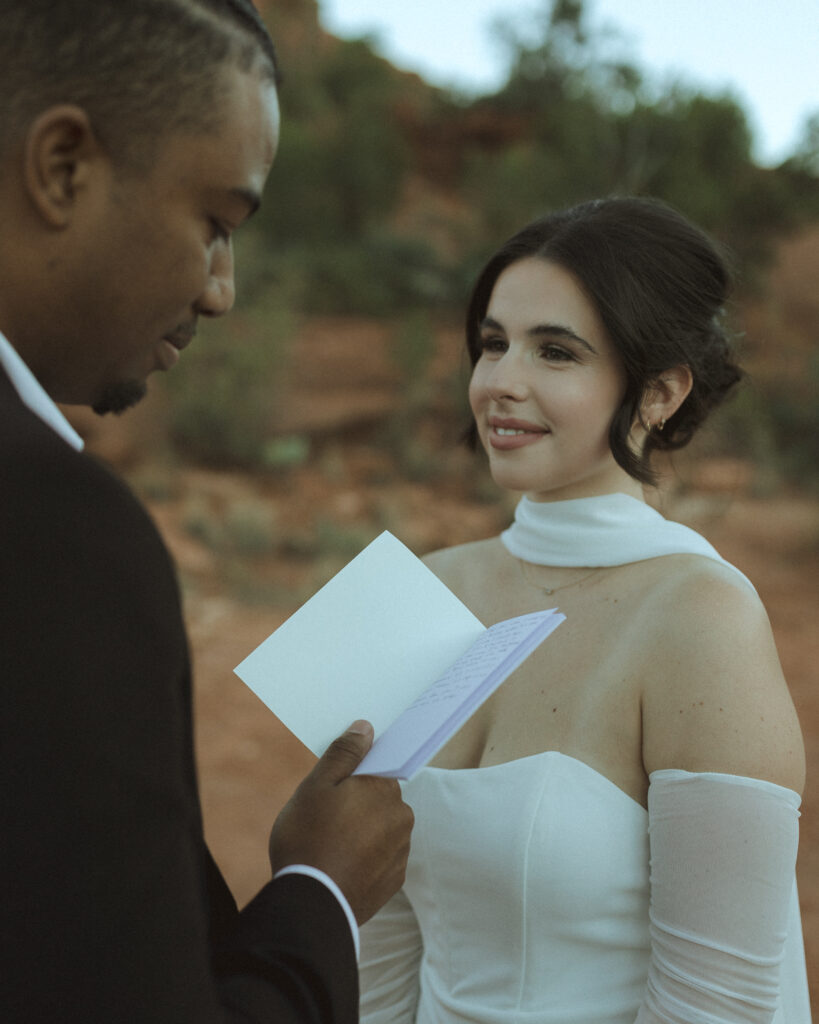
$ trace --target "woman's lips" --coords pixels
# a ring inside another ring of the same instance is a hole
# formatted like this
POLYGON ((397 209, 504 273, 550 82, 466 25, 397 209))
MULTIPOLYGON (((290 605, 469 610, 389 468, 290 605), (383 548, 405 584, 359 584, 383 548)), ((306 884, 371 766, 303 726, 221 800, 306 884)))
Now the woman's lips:
POLYGON ((512 450, 530 445, 537 442, 549 433, 547 429, 525 421, 507 418, 491 417, 489 421, 489 443, 494 449, 502 451, 512 450))

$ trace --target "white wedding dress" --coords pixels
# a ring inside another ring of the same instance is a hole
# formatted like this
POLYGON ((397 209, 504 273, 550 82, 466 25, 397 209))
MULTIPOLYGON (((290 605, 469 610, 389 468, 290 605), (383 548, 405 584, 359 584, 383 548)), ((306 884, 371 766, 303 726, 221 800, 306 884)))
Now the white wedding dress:
MULTIPOLYGON (((404 889, 362 929, 361 1024, 752 1024, 811 1024, 795 876, 799 795, 772 783, 726 775, 668 770, 651 774, 648 811, 588 765, 554 750, 498 765, 470 770, 423 769, 403 790, 417 817, 404 889)), ((697 534, 665 521, 655 512, 623 494, 551 506, 548 536, 559 535, 566 525, 572 538, 605 520, 608 534, 622 529, 615 548, 624 562, 670 541, 672 548, 720 558, 697 534)), ((536 537, 512 528, 503 538, 510 550, 536 537)), ((522 521, 542 511, 523 507, 522 521)), ((559 547, 565 557, 568 534, 559 547)))

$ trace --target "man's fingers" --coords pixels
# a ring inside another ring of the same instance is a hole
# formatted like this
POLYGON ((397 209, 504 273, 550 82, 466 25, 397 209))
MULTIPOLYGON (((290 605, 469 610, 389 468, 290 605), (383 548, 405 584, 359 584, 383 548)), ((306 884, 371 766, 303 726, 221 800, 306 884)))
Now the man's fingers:
POLYGON ((372 745, 373 729, 369 722, 357 721, 335 740, 295 792, 275 823, 270 838, 270 861, 274 874, 289 863, 311 865, 324 872, 338 884, 360 922, 367 920, 403 883, 413 821, 412 811, 403 801, 397 780, 366 776, 349 777, 372 745))
POLYGON ((365 720, 357 720, 345 732, 333 742, 318 762, 314 771, 319 772, 332 781, 340 781, 350 775, 371 747, 374 733, 372 725, 365 720))

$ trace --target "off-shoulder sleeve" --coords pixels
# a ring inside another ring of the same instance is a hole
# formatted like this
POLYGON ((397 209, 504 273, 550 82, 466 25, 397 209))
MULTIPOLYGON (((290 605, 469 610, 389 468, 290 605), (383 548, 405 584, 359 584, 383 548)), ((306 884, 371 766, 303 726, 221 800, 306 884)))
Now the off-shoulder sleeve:
POLYGON ((810 1024, 810 1015, 795 882, 800 797, 795 792, 768 782, 731 775, 664 770, 651 773, 649 793, 649 825, 651 860, 651 959, 646 993, 636 1024, 810 1024))
POLYGON ((406 895, 402 889, 361 929, 360 986, 360 1024, 414 1024, 419 992, 419 973, 422 950, 422 940, 416 916, 406 895))

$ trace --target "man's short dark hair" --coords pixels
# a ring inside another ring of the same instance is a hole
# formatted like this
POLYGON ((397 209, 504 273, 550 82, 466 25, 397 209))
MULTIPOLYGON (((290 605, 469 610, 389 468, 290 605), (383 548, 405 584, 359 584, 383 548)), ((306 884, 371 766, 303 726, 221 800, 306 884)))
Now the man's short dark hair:
POLYGON ((39 113, 58 103, 76 104, 87 112, 97 136, 120 165, 136 161, 166 132, 179 130, 204 131, 218 123, 220 93, 225 83, 219 69, 230 63, 246 71, 257 67, 275 83, 279 80, 273 43, 251 0, 0 0, 0 157, 16 142, 39 113))

